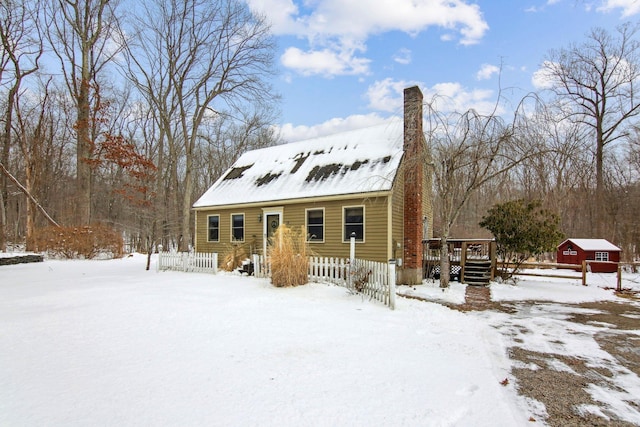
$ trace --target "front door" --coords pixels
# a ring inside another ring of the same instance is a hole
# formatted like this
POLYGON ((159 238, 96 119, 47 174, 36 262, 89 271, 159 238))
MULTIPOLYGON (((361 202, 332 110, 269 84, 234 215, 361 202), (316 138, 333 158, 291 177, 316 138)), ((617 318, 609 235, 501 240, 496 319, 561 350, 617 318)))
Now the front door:
POLYGON ((273 235, 279 226, 280 224, 280 213, 272 213, 266 215, 266 219, 265 223, 266 231, 267 238, 270 239, 273 235))
POLYGON ((282 210, 278 209, 270 210, 264 211, 263 234, 263 253, 267 255, 267 247, 269 244, 269 240, 273 235, 279 226, 282 222, 282 210))

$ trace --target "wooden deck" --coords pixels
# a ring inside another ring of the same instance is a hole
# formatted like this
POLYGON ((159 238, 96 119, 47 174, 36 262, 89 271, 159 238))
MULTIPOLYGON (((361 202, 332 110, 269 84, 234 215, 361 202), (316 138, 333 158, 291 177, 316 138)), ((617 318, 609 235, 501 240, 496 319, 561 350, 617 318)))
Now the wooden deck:
MULTIPOLYGON (((455 280, 472 285, 487 285, 489 281, 493 279, 493 274, 495 270, 496 260, 495 239, 448 239, 447 243, 449 247, 450 277, 455 280)), ((429 239, 423 241, 423 256, 424 262, 423 269, 425 278, 438 278, 440 271, 440 257, 441 239, 429 239)))

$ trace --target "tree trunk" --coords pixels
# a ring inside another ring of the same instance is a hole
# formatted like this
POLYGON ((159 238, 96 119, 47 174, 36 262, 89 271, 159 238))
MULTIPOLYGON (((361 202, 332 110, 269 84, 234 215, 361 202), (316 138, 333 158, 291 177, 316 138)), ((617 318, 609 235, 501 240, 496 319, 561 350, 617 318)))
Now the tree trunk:
MULTIPOLYGON (((27 197, 26 204, 26 250, 31 252, 34 248, 34 244, 33 240, 35 233, 35 223, 34 219, 36 210, 33 201, 27 197)), ((29 160, 25 170, 25 187, 28 193, 32 194, 32 182, 33 182, 31 162, 29 160)))
MULTIPOLYGON (((9 161, 10 147, 12 142, 11 137, 13 117, 13 111, 16 94, 20 83, 18 81, 9 91, 7 99, 7 104, 5 116, 5 122, 3 138, 2 155, 0 161, 3 165, 7 165, 9 161)), ((3 174, 0 178, 1 187, 0 190, 0 252, 4 252, 6 249, 6 228, 8 201, 8 186, 7 177, 3 174)))
POLYGON ((604 166, 603 158, 604 152, 604 143, 602 137, 602 132, 598 129, 596 137, 597 138, 596 145, 596 176, 595 207, 595 236, 591 237, 604 238, 603 233, 603 224, 605 220, 604 195, 605 188, 604 185, 604 174, 603 170, 604 166))
MULTIPOLYGON (((8 185, 7 178, 3 173, 0 177, 0 252, 6 251, 6 229, 7 215, 6 215, 8 204, 8 185)), ((7 136, 5 136, 3 143, 2 156, 0 159, 0 163, 4 164, 8 163, 9 155, 7 136)))
MULTIPOLYGON (((77 136, 76 159, 76 196, 77 200, 76 209, 76 225, 88 225, 91 221, 91 167, 89 162, 92 152, 92 146, 90 138, 89 121, 90 114, 89 93, 89 79, 83 77, 80 87, 77 103, 77 119, 76 128, 77 136)), ((83 74, 85 73, 83 63, 83 74)))
POLYGON ((450 264, 448 244, 448 232, 444 233, 441 238, 440 259, 440 288, 448 288, 450 279, 450 264))
MULTIPOLYGON (((107 54, 104 48, 105 43, 114 33, 117 22, 109 5, 109 0, 89 0, 81 1, 59 0, 54 2, 50 17, 48 36, 51 40, 53 49, 63 64, 63 70, 69 92, 75 103, 76 115, 75 129, 76 135, 76 178, 74 215, 76 224, 81 225, 91 224, 92 167, 91 162, 94 151, 94 141, 91 130, 96 123, 92 121, 92 107, 91 102, 92 82, 96 81, 97 75, 107 62, 113 59, 115 52, 107 54)), ((118 49, 117 43, 109 45, 118 49)), ((100 108, 99 103, 95 108, 100 108)))
POLYGON ((152 225, 151 232, 150 236, 147 236, 147 258, 145 270, 149 271, 150 267, 152 254, 154 249, 156 238, 155 233, 156 235, 156 228, 157 220, 154 218, 152 221, 152 225))
POLYGON ((193 179, 192 175, 193 161, 193 143, 189 141, 185 151, 185 181, 183 198, 182 203, 182 219, 181 234, 180 251, 188 251, 191 243, 191 236, 190 229, 191 221, 190 217, 191 209, 191 195, 193 191, 193 179))
POLYGON ((4 190, 6 187, 6 179, 3 175, 0 179, 0 182, 2 182, 2 189, 0 189, 0 252, 6 252, 6 202, 5 204, 6 193, 4 190))

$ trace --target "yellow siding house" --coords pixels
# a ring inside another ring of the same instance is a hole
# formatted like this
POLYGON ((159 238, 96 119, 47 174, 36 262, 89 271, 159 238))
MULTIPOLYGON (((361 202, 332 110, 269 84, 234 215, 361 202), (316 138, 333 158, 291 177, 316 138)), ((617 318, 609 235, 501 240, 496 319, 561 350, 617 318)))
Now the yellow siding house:
MULTIPOLYGON (((392 258, 402 260, 406 253, 422 252, 422 239, 430 236, 432 220, 431 207, 431 181, 428 174, 420 174, 419 183, 413 182, 416 166, 426 163, 421 111, 422 93, 416 87, 405 90, 405 120, 391 120, 381 125, 298 142, 280 145, 246 152, 195 202, 195 251, 226 253, 232 243, 243 244, 250 253, 265 253, 270 236, 280 224, 303 229, 312 251, 319 256, 348 258, 351 234, 356 237, 356 254, 358 258, 384 262, 392 258), (414 224, 408 227, 406 217, 407 194, 414 194, 417 187, 421 194, 418 208, 411 207, 414 224), (419 121, 418 138, 412 138, 419 149, 407 150, 407 120, 414 122, 419 121), (420 227, 420 238, 407 239, 405 229, 420 227), (415 247, 406 251, 407 240, 411 240, 415 247), (419 118, 411 111, 419 103, 419 118)), ((415 282, 422 279, 417 277, 406 281, 415 282)), ((421 260, 418 268, 421 275, 421 260)))

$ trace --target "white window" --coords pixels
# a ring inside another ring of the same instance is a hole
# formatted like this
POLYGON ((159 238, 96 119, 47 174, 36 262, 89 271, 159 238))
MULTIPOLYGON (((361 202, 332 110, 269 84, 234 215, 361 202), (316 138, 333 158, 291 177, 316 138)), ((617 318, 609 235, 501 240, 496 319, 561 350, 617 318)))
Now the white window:
POLYGON ((352 233, 355 233, 355 240, 359 242, 364 242, 364 206, 354 206, 352 207, 343 207, 343 222, 344 226, 343 231, 343 242, 349 242, 352 233))
POLYGON ((232 241, 236 241, 240 242, 244 241, 244 214, 231 214, 231 237, 232 241))
POLYGON ((307 209, 306 212, 307 234, 307 240, 311 242, 324 242, 324 209, 320 208, 321 209, 307 209))
POLYGON ((595 261, 609 261, 609 253, 607 252, 595 252, 595 261))
POLYGON ((219 242, 219 228, 220 224, 219 219, 220 219, 219 215, 209 215, 208 218, 208 241, 213 242, 219 242))

